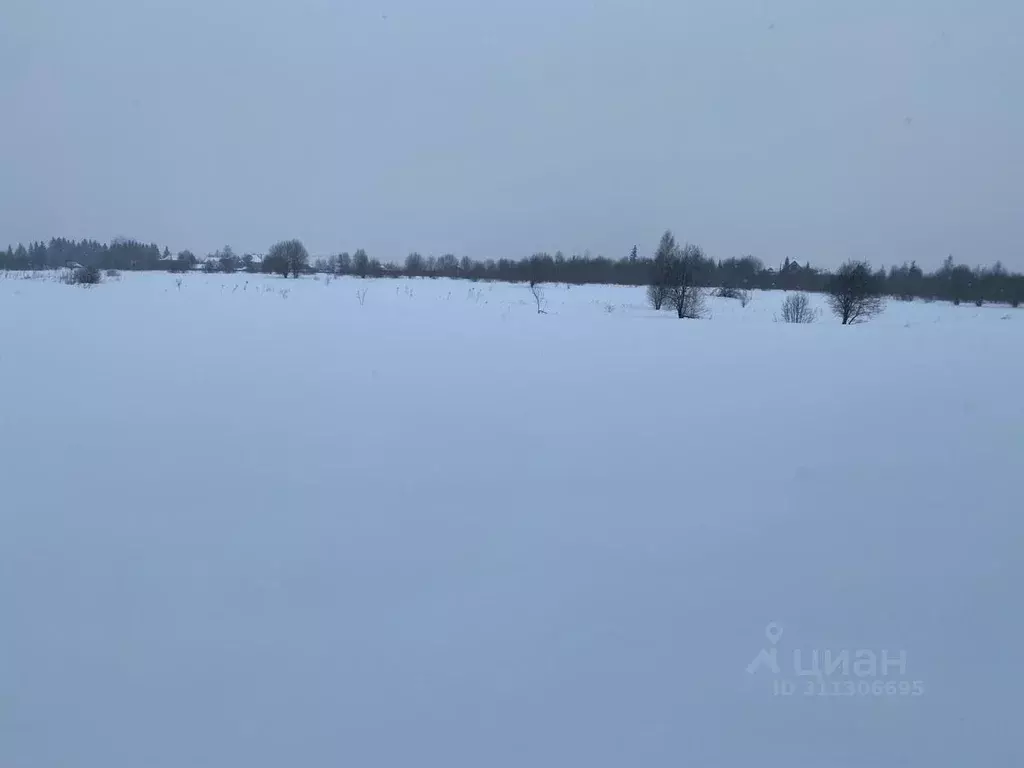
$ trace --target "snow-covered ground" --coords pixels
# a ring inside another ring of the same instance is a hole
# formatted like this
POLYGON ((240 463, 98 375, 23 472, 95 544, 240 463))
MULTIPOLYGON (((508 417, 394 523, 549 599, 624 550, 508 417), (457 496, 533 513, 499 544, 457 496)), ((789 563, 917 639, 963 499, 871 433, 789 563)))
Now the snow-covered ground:
POLYGON ((891 302, 884 315, 863 326, 843 327, 828 315, 809 327, 772 323, 783 294, 756 294, 750 306, 714 299, 710 321, 681 321, 645 308, 643 288, 546 287, 547 315, 537 315, 526 286, 426 280, 284 279, 248 275, 132 275, 87 290, 41 280, 0 279, 0 765, 4 768, 259 768, 275 766, 555 766, 1015 766, 1024 763, 1018 728, 1024 685, 1019 589, 1024 583, 1024 355, 1024 310, 891 302))

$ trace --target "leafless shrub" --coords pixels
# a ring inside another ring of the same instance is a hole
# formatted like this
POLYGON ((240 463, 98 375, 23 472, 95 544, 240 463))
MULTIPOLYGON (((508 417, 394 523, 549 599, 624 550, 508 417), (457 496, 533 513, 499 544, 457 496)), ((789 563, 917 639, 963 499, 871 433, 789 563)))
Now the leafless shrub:
POLYGON ((781 310, 781 322, 802 324, 814 322, 818 316, 818 311, 811 307, 810 300, 806 293, 793 293, 786 296, 783 302, 781 310))
POLYGON ((878 282, 866 262, 851 261, 844 264, 830 279, 828 285, 828 303, 833 312, 845 325, 863 322, 884 310, 885 302, 880 293, 878 282))
POLYGON ((718 298, 734 299, 739 301, 744 309, 751 300, 751 293, 747 290, 729 286, 723 286, 715 290, 712 295, 718 298))
POLYGON ((669 289, 667 285, 661 284, 652 284, 647 287, 646 296, 649 303, 656 311, 665 308, 665 304, 668 297, 669 289))
POLYGON ((706 290, 697 285, 695 280, 696 266, 704 255, 699 247, 691 244, 687 244, 674 252, 669 261, 667 281, 669 287, 668 302, 676 311, 678 318, 698 319, 707 315, 706 290))
POLYGON ((82 266, 63 271, 60 279, 62 283, 73 285, 94 285, 102 282, 102 274, 98 267, 92 266, 82 266))
POLYGON ((546 314, 546 308, 547 304, 544 291, 539 282, 531 281, 529 285, 531 293, 535 301, 538 314, 546 314))
POLYGON ((367 288, 363 288, 356 291, 356 297, 361 307, 364 306, 365 300, 367 293, 367 288))
POLYGON ((707 296, 705 289, 697 286, 688 285, 686 286, 676 286, 671 289, 669 298, 670 306, 676 310, 677 317, 681 319, 699 319, 707 317, 708 313, 706 300, 707 296))

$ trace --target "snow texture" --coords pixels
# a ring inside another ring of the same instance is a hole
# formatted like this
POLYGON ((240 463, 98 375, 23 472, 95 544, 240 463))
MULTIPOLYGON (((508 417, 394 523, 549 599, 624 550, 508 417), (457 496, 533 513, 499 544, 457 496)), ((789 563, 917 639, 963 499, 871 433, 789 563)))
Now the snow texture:
POLYGON ((829 315, 806 327, 773 323, 784 294, 756 293, 750 306, 714 298, 708 321, 683 320, 645 308, 643 288, 546 286, 547 314, 539 316, 527 286, 430 280, 290 279, 246 276, 131 274, 89 289, 9 276, 0 283, 0 760, 2 768, 191 768, 480 766, 1012 766, 1024 764, 1018 728, 1024 671, 1021 642, 1024 314, 1007 308, 890 302, 887 313, 863 326, 843 327, 829 315), (813 657, 870 650, 887 673, 799 676, 792 656, 799 648, 805 672, 813 657), (776 650, 778 666, 747 667, 776 650))

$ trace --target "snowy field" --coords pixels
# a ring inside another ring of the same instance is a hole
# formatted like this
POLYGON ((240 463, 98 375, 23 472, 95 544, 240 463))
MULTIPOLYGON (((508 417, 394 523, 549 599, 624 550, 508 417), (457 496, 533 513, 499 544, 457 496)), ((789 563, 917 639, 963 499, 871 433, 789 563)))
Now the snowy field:
POLYGON ((684 321, 645 308, 643 288, 547 286, 547 314, 538 315, 526 286, 436 280, 324 280, 208 275, 133 274, 87 290, 42 280, 0 279, 0 767, 5 768, 537 767, 758 766, 1020 766, 1024 753, 1018 731, 1024 685, 1019 589, 1024 585, 1024 309, 896 302, 866 326, 843 327, 830 315, 807 327, 773 323, 784 294, 755 293, 750 306, 715 298, 708 321, 684 321))

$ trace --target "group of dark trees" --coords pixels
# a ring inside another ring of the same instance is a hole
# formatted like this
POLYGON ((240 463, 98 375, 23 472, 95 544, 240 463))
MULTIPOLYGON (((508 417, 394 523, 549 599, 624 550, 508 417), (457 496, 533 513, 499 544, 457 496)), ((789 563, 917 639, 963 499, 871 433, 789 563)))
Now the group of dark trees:
POLYGON ((363 278, 370 277, 395 276, 402 274, 400 268, 393 264, 382 264, 379 260, 371 259, 365 250, 359 249, 353 254, 346 252, 326 258, 317 258, 311 268, 312 272, 355 276, 363 278))
POLYGON ((661 310, 666 304, 674 310, 679 318, 699 318, 705 311, 703 284, 700 277, 709 260, 698 246, 689 244, 679 247, 671 231, 666 231, 662 237, 650 265, 650 280, 647 290, 648 299, 653 308, 661 310))
POLYGON ((272 247, 261 263, 261 267, 264 272, 279 274, 286 278, 290 275, 296 278, 308 270, 309 254, 300 240, 292 240, 279 242, 272 247))
MULTIPOLYGON (((699 247, 691 244, 679 246, 670 230, 664 233, 649 264, 648 303, 656 310, 672 308, 679 318, 700 318, 706 313, 705 298, 708 284, 700 279, 710 261, 699 247)), ((828 296, 829 307, 844 325, 860 323, 883 311, 885 303, 885 272, 873 273, 866 261, 849 261, 827 276, 823 287, 828 296)), ((811 306, 806 293, 798 291, 789 294, 782 304, 781 319, 787 323, 809 323, 815 320, 818 313, 811 306)), ((750 295, 747 289, 726 283, 719 286, 717 296, 739 299, 745 307, 750 295)))
MULTIPOLYGON (((251 254, 238 255, 228 246, 201 260, 187 250, 173 256, 168 248, 128 239, 116 239, 108 244, 90 240, 73 241, 61 238, 0 249, 0 269, 21 270, 60 268, 72 263, 102 269, 188 271, 199 268, 209 272, 260 271, 291 275, 316 271, 365 277, 394 276, 444 277, 515 282, 586 284, 595 283, 658 287, 663 301, 687 314, 687 304, 700 293, 691 289, 714 286, 727 290, 776 289, 812 292, 826 292, 835 274, 787 258, 775 269, 751 255, 715 261, 694 245, 678 247, 663 240, 651 257, 640 256, 635 246, 629 255, 617 260, 588 254, 538 253, 526 259, 475 260, 448 254, 437 257, 411 253, 402 264, 382 262, 371 257, 362 249, 312 261, 299 241, 283 242, 262 259, 251 254)), ((950 255, 938 270, 927 274, 913 262, 885 269, 869 270, 873 289, 882 295, 905 299, 922 298, 974 303, 1001 302, 1018 305, 1024 297, 1024 275, 1010 272, 998 262, 988 269, 956 264, 950 255)))
POLYGON ((47 243, 35 242, 25 246, 21 244, 0 251, 0 269, 17 270, 29 270, 62 268, 71 263, 102 269, 131 270, 155 270, 164 268, 162 259, 172 257, 166 246, 162 251, 156 244, 147 244, 127 239, 116 239, 107 244, 91 240, 74 241, 63 238, 54 238, 47 243))
MULTIPOLYGON (((678 245, 671 231, 665 231, 649 265, 648 301, 655 310, 669 308, 675 311, 678 318, 700 318, 706 313, 705 300, 707 285, 698 278, 709 262, 700 247, 692 244, 678 245)), ((874 274, 866 262, 852 261, 846 263, 827 278, 824 285, 830 308, 844 325, 864 322, 884 309, 883 276, 874 274)), ((806 293, 799 291, 789 293, 783 303, 781 315, 783 323, 809 323, 816 319, 817 313, 811 306, 806 293)), ((720 285, 717 292, 717 296, 739 299, 745 307, 750 294, 745 287, 720 285)))

